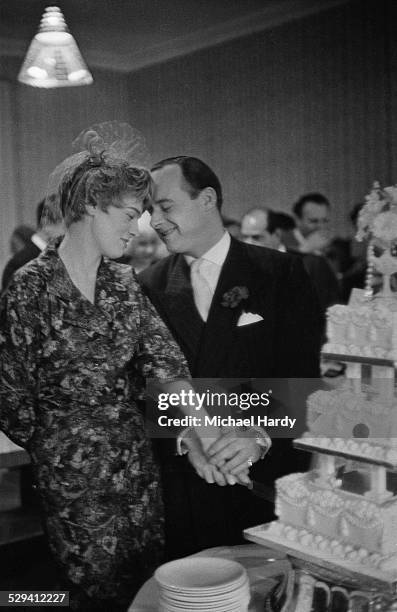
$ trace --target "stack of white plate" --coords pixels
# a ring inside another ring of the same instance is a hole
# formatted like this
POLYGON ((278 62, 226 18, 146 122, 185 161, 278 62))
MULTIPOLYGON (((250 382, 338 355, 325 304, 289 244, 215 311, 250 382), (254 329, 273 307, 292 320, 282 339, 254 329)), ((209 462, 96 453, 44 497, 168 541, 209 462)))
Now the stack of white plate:
POLYGON ((155 577, 160 589, 159 608, 160 612, 243 612, 247 611, 250 598, 249 583, 247 573, 243 566, 237 562, 225 559, 206 557, 194 557, 176 560, 163 565, 155 571, 155 577))

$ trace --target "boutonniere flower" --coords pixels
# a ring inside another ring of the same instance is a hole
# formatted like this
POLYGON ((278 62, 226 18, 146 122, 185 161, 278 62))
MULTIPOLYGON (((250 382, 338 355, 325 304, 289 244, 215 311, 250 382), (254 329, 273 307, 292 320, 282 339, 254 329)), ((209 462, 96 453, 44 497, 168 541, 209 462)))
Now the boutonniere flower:
POLYGON ((222 299, 221 305, 225 307, 235 308, 243 301, 248 299, 249 295, 249 291, 247 287, 243 286, 236 286, 231 289, 223 294, 222 299))

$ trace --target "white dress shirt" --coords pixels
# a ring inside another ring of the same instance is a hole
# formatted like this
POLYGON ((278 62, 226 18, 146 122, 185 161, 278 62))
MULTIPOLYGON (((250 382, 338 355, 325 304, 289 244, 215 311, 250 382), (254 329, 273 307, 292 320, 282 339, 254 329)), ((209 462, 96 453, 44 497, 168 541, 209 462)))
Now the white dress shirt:
POLYGON ((205 322, 207 319, 213 296, 215 292, 223 264, 227 256, 230 246, 231 241, 229 233, 225 232, 219 241, 198 259, 194 258, 190 256, 186 256, 186 260, 191 268, 191 278, 195 302, 199 312, 205 322))
MULTIPOLYGON (((203 275, 211 288, 214 293, 218 282, 221 270, 227 256, 231 242, 230 234, 226 231, 220 240, 204 254, 200 257, 205 261, 201 267, 203 275)), ((194 257, 188 256, 184 256, 189 266, 195 259, 194 257)))

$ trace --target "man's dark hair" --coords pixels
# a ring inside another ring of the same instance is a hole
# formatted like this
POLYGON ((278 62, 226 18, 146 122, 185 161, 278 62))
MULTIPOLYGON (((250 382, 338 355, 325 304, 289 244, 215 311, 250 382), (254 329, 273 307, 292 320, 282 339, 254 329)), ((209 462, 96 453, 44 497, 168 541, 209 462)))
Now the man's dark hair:
POLYGON ((155 164, 151 169, 152 172, 163 168, 169 165, 178 165, 181 169, 183 177, 187 184, 188 192, 193 199, 197 197, 201 191, 207 187, 213 188, 216 194, 217 200, 217 206, 220 211, 223 202, 222 189, 219 179, 209 166, 199 159, 194 157, 184 156, 178 156, 162 160, 155 164))
POLYGON ((267 228, 266 228, 269 233, 272 234, 278 229, 289 231, 295 229, 296 225, 294 219, 289 215, 285 213, 269 210, 268 213, 267 228))
POLYGON ((330 208, 330 203, 328 199, 320 193, 315 192, 306 194, 300 197, 293 207, 293 212, 298 218, 302 218, 303 208, 307 202, 312 202, 319 205, 324 205, 330 208))

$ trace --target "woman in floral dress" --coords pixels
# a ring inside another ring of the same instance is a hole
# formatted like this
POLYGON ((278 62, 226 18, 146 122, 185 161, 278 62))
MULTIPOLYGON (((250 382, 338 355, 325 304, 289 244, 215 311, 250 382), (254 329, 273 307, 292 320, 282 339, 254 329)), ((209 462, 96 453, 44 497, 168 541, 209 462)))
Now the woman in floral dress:
POLYGON ((40 257, 17 272, 1 302, 0 313, 0 428, 14 441, 30 453, 36 482, 41 498, 51 550, 71 585, 72 608, 83 610, 126 610, 137 588, 161 560, 163 540, 161 496, 158 471, 144 427, 143 416, 137 407, 138 381, 142 375, 169 381, 189 375, 184 359, 175 341, 138 285, 130 267, 111 261, 121 256, 131 236, 137 232, 137 220, 151 191, 151 180, 148 172, 92 148, 67 164, 60 182, 60 205, 66 228, 65 236, 47 248, 40 257))

